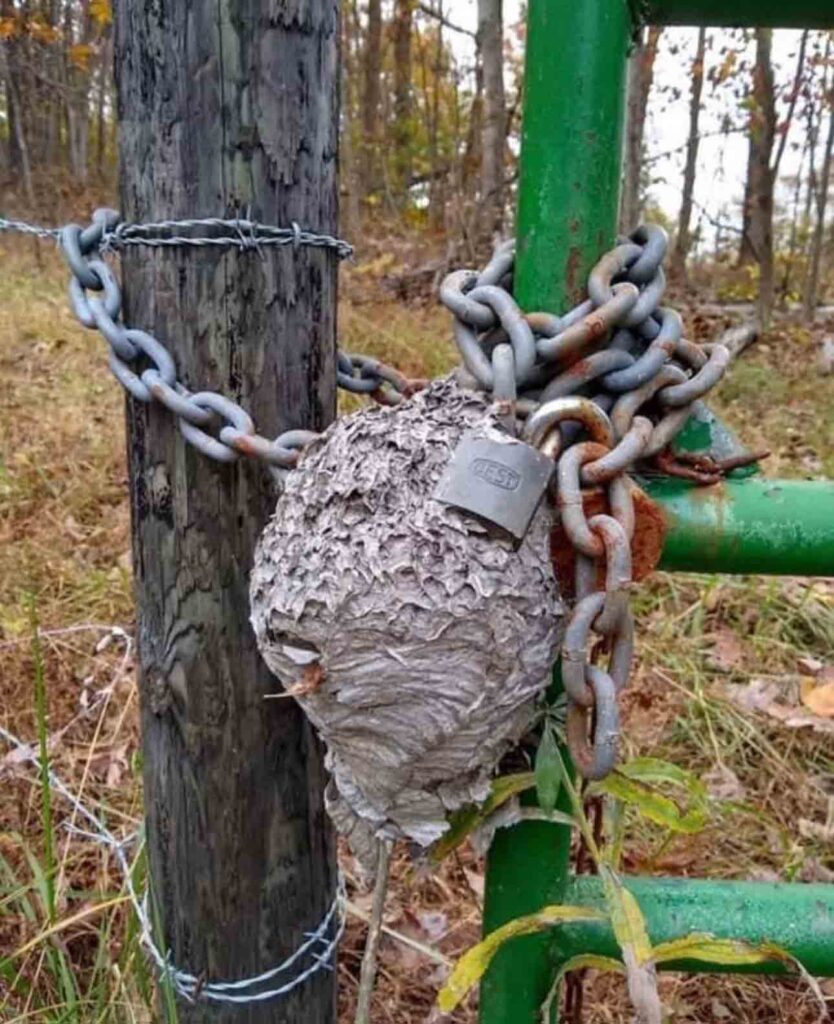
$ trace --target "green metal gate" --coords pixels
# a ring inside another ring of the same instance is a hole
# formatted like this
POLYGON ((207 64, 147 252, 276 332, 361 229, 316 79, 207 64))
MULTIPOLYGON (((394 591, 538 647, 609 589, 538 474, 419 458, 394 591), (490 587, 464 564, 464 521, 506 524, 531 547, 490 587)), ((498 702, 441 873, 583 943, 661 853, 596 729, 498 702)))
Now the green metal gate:
MULTIPOLYGON (((523 309, 560 311, 580 300, 590 268, 615 240, 624 116, 626 60, 635 29, 644 24, 834 28, 834 0, 587 0, 529 0, 523 127, 519 195, 515 294, 523 309)), ((834 576, 834 482, 771 481, 751 475, 704 490, 678 480, 644 481, 645 488, 665 512, 668 527, 661 564, 665 570, 834 576)), ((653 944, 695 932, 709 932, 718 937, 774 942, 785 949, 813 975, 834 977, 834 885, 822 885, 627 877, 622 880, 639 901, 653 944)), ((484 929, 487 934, 512 919, 552 903, 605 907, 601 881, 596 876, 572 876, 569 870, 571 828, 539 821, 526 821, 497 833, 488 860, 484 929)), ((499 951, 481 985, 481 1024, 535 1024, 557 968, 579 952, 618 956, 617 943, 607 922, 580 922, 554 929, 552 933, 516 939, 499 951)), ((664 963, 663 969, 699 971, 739 970, 714 963, 664 963)), ((760 973, 783 973, 784 964, 770 962, 743 969, 760 973)), ((561 809, 570 811, 564 792, 561 809)))

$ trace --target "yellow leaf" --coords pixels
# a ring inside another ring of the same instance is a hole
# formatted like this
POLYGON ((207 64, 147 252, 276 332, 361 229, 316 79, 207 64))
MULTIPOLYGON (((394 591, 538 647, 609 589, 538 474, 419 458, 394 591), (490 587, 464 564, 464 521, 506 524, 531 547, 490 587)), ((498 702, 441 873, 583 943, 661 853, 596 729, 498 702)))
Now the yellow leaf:
POLYGON ((504 943, 516 937, 535 933, 567 921, 592 920, 605 920, 605 915, 591 908, 562 905, 550 905, 533 914, 517 918, 497 929, 468 951, 459 959, 437 998, 437 1004, 442 1013, 451 1013, 467 994, 480 980, 497 952, 504 943))
POLYGON ((825 683, 821 685, 815 685, 809 681, 803 681, 801 688, 801 701, 815 715, 828 718, 834 717, 834 681, 825 683))
POLYGON ((684 937, 661 943, 654 947, 653 958, 656 963, 681 960, 694 960, 729 966, 744 966, 753 965, 773 960, 785 960, 792 963, 791 957, 771 944, 755 946, 741 940, 720 939, 706 933, 693 933, 684 937))
POLYGON ((648 963, 652 958, 652 949, 642 912, 636 899, 623 885, 619 878, 610 868, 603 866, 601 872, 604 890, 609 911, 612 929, 619 945, 624 953, 631 953, 638 965, 648 963))
POLYGON ((86 70, 94 51, 92 46, 88 44, 76 44, 68 48, 68 56, 71 63, 76 67, 82 70, 86 70))
POLYGON ((594 954, 578 954, 563 964, 559 971, 559 978, 572 971, 589 968, 608 973, 625 973, 625 968, 622 962, 610 957, 594 954))
POLYGON ((60 31, 46 21, 42 15, 37 14, 29 20, 26 26, 26 30, 31 37, 37 41, 46 44, 50 44, 56 42, 60 37, 60 31))
POLYGON ((101 27, 109 26, 113 20, 110 0, 91 0, 89 8, 89 13, 92 19, 101 27))

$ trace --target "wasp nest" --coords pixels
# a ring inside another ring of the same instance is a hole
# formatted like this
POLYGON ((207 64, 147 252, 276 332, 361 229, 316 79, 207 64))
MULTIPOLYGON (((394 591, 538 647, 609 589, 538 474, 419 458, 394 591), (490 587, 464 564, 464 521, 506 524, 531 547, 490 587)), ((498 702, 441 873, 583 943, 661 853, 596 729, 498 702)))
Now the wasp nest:
POLYGON ((529 728, 536 699, 546 686, 561 635, 562 605, 549 559, 550 511, 542 504, 522 542, 432 498, 434 488, 464 431, 506 442, 484 397, 447 380, 434 383, 412 400, 393 408, 372 408, 339 420, 310 448, 290 478, 258 546, 251 582, 252 620, 261 653, 276 676, 295 695, 326 744, 330 782, 327 795, 328 811, 364 866, 373 867, 377 838, 409 838, 425 848, 444 833, 448 812, 487 797, 490 777, 503 753, 529 728))

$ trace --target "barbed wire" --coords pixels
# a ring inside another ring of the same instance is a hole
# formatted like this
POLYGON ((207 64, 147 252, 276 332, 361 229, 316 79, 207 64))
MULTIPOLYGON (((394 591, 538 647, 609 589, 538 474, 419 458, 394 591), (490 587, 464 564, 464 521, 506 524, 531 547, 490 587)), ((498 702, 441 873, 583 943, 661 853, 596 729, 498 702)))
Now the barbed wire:
POLYGON ((50 238, 56 241, 60 239, 62 229, 33 224, 18 220, 4 218, 0 217, 0 232, 14 232, 37 237, 46 238, 50 238))
POLYGON ((257 250, 262 247, 277 246, 328 248, 335 251, 340 260, 353 257, 354 247, 346 241, 329 234, 321 234, 304 229, 294 221, 289 228, 267 226, 248 218, 196 218, 142 223, 119 223, 114 229, 103 233, 100 246, 101 253, 137 246, 156 248, 175 247, 234 247, 244 250, 257 250))
MULTIPOLYGON (((133 882, 133 871, 126 852, 133 846, 140 850, 144 840, 139 829, 120 837, 113 834, 104 823, 63 781, 52 769, 48 767, 47 774, 50 787, 71 805, 76 814, 86 822, 89 828, 82 828, 71 822, 64 824, 67 833, 96 843, 112 851, 120 870, 129 900, 139 925, 139 941, 155 965, 162 980, 168 982, 181 997, 192 1003, 202 1000, 237 1005, 258 1003, 277 998, 290 992, 321 970, 332 970, 335 952, 343 935, 346 923, 346 890, 344 877, 339 874, 335 896, 321 921, 314 930, 304 933, 304 942, 279 964, 253 977, 232 981, 212 982, 174 965, 169 951, 163 952, 154 940, 147 890, 140 895, 133 882), (281 975, 293 968, 306 956, 313 961, 280 985, 267 987, 281 975)), ((31 746, 0 725, 0 737, 19 754, 20 760, 30 763, 40 774, 43 765, 31 746)), ((130 646, 133 640, 125 634, 120 634, 130 646)))
MULTIPOLYGON (((170 219, 153 222, 129 223, 112 218, 100 236, 97 246, 101 254, 137 246, 152 248, 191 247, 237 248, 244 250, 257 250, 263 247, 278 246, 307 247, 333 249, 340 260, 354 256, 354 247, 345 240, 327 233, 319 233, 302 228, 294 220, 288 228, 265 225, 249 217, 241 218, 202 218, 170 219)), ((14 219, 0 218, 0 231, 15 232, 37 237, 60 240, 69 225, 58 227, 49 227, 14 219)), ((101 210, 101 214, 114 212, 101 210)))

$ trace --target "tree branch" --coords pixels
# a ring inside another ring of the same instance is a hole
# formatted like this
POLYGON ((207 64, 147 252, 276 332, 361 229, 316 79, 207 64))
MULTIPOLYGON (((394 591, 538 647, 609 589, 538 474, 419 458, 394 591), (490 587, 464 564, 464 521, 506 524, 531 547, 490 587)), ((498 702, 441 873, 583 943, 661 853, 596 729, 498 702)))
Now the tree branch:
POLYGON ((476 37, 476 33, 470 30, 464 28, 450 21, 440 12, 436 10, 426 3, 417 3, 416 9, 427 16, 432 18, 439 22, 442 26, 448 29, 468 36, 474 40, 476 37))
POLYGON ((796 106, 805 59, 806 45, 809 33, 807 29, 802 34, 789 105, 776 154, 771 170, 772 178, 776 179, 778 171, 786 146, 787 140, 796 106))

